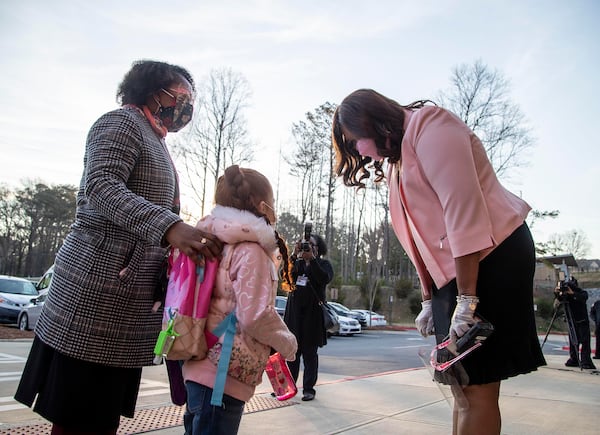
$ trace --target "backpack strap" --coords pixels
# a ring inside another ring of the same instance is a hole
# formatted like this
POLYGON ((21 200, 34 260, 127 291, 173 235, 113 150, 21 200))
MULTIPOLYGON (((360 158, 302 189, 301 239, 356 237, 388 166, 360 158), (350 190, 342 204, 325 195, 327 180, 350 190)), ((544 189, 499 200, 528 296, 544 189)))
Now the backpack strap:
MULTIPOLYGON (((214 336, 219 337, 224 334, 223 343, 221 349, 221 353, 217 367, 217 372, 211 398, 211 405, 216 406, 222 406, 222 398, 224 393, 224 389, 232 351, 233 343, 237 325, 237 318, 233 310, 222 320, 212 332, 214 336)), ((219 261, 219 273, 229 273, 230 266, 235 249, 235 245, 230 245, 227 254, 219 261)))
POLYGON ((214 335, 219 336, 225 334, 221 350, 221 353, 217 368, 217 372, 211 398, 211 405, 216 406, 222 406, 222 398, 224 393, 224 389, 233 345, 234 337, 236 330, 237 319, 234 312, 232 310, 225 318, 213 331, 214 335))

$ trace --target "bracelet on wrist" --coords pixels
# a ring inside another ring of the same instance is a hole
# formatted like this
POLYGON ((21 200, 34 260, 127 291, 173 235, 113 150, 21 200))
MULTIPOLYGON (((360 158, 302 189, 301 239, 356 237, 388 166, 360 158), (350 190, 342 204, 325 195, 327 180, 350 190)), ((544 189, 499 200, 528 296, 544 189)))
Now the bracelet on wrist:
POLYGON ((456 297, 457 302, 463 301, 467 301, 477 303, 479 302, 479 300, 478 296, 474 295, 467 295, 461 294, 456 297))
POLYGON ((457 305, 463 303, 468 303, 469 308, 471 311, 475 311, 477 306, 479 302, 479 298, 477 296, 469 295, 458 295, 456 301, 457 299, 457 305))

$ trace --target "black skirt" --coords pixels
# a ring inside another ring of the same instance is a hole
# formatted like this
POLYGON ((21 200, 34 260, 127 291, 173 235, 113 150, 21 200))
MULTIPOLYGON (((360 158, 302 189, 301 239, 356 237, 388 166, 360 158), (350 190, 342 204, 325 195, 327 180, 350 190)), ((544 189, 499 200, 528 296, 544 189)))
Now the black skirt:
MULTIPOLYGON (((494 326, 494 331, 490 337, 484 341, 483 345, 461 360, 462 365, 468 376, 468 384, 486 384, 533 371, 546 364, 539 342, 535 321, 533 303, 533 279, 535 268, 535 253, 533 241, 527 225, 523 224, 485 258, 480 262, 477 285, 477 295, 480 301, 475 311, 494 326)), ((440 289, 433 288, 432 303, 436 340, 439 344, 448 334, 451 318, 456 304, 457 288, 455 279, 440 289)))
POLYGON ((142 369, 112 367, 71 358, 60 353, 42 342, 39 338, 35 337, 15 396, 16 400, 31 407, 35 400, 34 411, 52 423, 74 430, 87 431, 113 430, 119 426, 120 416, 133 417, 141 378, 142 369))

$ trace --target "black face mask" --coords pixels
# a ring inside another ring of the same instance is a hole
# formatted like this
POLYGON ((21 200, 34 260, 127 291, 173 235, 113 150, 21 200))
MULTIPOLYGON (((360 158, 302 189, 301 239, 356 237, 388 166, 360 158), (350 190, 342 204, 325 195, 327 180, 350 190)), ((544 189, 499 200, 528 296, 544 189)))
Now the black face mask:
POLYGON ((158 100, 154 100, 161 106, 157 115, 168 132, 176 132, 183 128, 191 121, 193 113, 193 106, 190 102, 192 98, 189 94, 181 93, 175 96, 163 89, 161 90, 176 100, 175 106, 163 107, 158 100))

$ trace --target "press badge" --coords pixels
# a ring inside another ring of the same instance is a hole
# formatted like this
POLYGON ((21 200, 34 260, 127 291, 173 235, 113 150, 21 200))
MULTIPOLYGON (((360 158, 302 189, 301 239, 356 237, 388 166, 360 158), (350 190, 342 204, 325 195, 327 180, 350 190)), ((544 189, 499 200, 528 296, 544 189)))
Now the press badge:
POLYGON ((306 286, 308 283, 308 278, 304 275, 297 277, 296 285, 301 286, 306 286))

